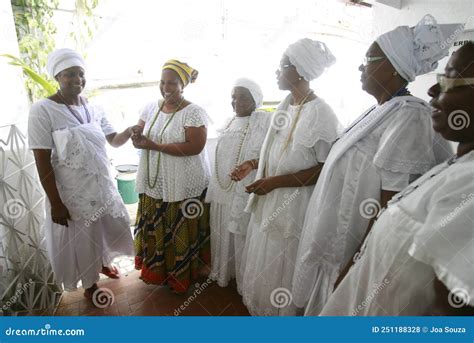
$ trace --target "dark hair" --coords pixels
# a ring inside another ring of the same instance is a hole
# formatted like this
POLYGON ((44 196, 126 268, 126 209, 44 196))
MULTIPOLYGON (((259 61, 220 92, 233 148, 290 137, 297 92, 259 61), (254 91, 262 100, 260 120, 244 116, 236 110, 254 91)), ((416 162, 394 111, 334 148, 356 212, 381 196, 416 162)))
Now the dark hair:
POLYGON ((464 52, 464 50, 470 51, 467 53, 471 53, 473 54, 472 58, 474 62, 474 41, 467 41, 466 43, 462 45, 463 46, 456 51, 459 52, 464 52))

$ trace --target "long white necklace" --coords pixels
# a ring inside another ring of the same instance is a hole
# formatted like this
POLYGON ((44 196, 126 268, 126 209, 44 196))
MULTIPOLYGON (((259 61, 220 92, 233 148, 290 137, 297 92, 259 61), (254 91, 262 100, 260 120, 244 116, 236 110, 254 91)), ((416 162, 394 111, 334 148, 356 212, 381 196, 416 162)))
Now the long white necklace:
MULTIPOLYGON (((217 182, 219 186, 223 191, 228 192, 230 191, 235 183, 232 179, 226 186, 222 181, 219 174, 219 160, 218 155, 220 143, 218 139, 215 150, 215 158, 214 169, 217 182)), ((240 163, 243 145, 247 135, 250 123, 250 117, 241 137, 238 147, 233 166, 235 167, 240 163)), ((222 133, 225 134, 225 131, 229 129, 236 117, 234 117, 225 128, 222 133)))
MULTIPOLYGON (((276 170, 279 170, 280 164, 281 166, 283 156, 285 153, 293 137, 293 133, 295 129, 300 116, 304 105, 309 97, 314 92, 311 88, 309 90, 305 97, 298 104, 298 109, 295 116, 294 117, 290 131, 287 137, 278 160, 276 170)), ((267 177, 268 175, 266 174, 267 166, 268 161, 265 158, 264 171, 264 176, 267 177)))

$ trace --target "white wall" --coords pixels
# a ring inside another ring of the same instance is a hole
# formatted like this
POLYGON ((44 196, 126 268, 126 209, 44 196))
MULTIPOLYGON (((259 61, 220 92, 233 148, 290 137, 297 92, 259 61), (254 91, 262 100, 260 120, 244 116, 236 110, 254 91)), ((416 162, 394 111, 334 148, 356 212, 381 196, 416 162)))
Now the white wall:
MULTIPOLYGON (((1 104, 0 127, 26 120, 28 112, 28 106, 26 92, 23 83, 22 73, 20 68, 11 66, 7 64, 8 60, 4 57, 0 57, 0 84, 1 104)), ((0 0, 0 54, 11 54, 17 56, 19 55, 18 46, 11 7, 10 0, 0 0)))
MULTIPOLYGON (((0 212, 0 307, 5 315, 23 311, 33 314, 34 310, 52 308, 57 302, 56 287, 53 280, 51 267, 48 260, 44 242, 45 236, 42 223, 44 214, 43 200, 44 196, 37 175, 32 153, 28 149, 26 139, 26 125, 29 108, 23 81, 21 68, 8 65, 8 59, 0 57, 0 212), (19 284, 23 285, 22 292, 18 294, 19 284)), ((6 53, 18 56, 19 54, 10 0, 0 0, 0 54, 6 53)))
MULTIPOLYGON (((381 4, 376 3, 373 8, 374 24, 374 31, 375 37, 398 26, 403 25, 414 26, 426 14, 431 14, 437 19, 438 23, 444 24, 453 23, 466 23, 465 29, 470 29, 474 28, 474 0, 402 0, 402 9, 397 9, 381 4)), ((426 100, 430 99, 426 93, 429 87, 435 83, 435 72, 418 77, 412 84, 410 88, 413 94, 426 100)), ((439 71, 442 71, 447 59, 443 59, 440 63, 439 71)))

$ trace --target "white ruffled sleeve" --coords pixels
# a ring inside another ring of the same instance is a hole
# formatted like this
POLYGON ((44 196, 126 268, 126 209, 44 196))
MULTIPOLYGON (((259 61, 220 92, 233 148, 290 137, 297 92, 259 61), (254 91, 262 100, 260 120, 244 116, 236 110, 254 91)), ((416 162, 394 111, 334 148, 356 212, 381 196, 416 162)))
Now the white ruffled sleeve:
POLYGON ((450 291, 457 289, 467 294, 470 300, 469 305, 474 307, 474 275, 473 271, 474 259, 474 232, 473 228, 474 200, 474 186, 472 174, 473 163, 469 163, 465 166, 459 165, 450 168, 458 168, 450 173, 444 185, 439 187, 433 195, 428 207, 429 213, 423 226, 415 236, 412 245, 409 250, 409 254, 414 258, 433 267, 435 273, 439 280, 444 283, 450 291))
POLYGON ((100 125, 103 132, 105 136, 109 135, 113 133, 118 132, 116 130, 107 118, 105 111, 101 106, 95 105, 94 106, 94 110, 100 122, 100 125))
POLYGON ((329 152, 332 145, 337 138, 342 129, 342 127, 330 106, 321 99, 317 99, 307 104, 312 106, 309 110, 312 112, 305 116, 294 132, 294 144, 313 149, 317 158, 318 162, 324 162, 329 152))
POLYGON ((193 104, 188 105, 188 106, 184 121, 184 127, 199 127, 203 126, 207 127, 208 125, 208 118, 207 114, 204 109, 194 104, 193 104))
POLYGON ((54 146, 52 135, 52 125, 51 120, 48 115, 46 110, 40 103, 36 103, 31 106, 28 122, 28 144, 30 149, 52 149, 54 146))
POLYGON ((391 119, 381 137, 373 160, 373 164, 384 171, 398 174, 398 178, 402 178, 401 174, 421 175, 431 169, 436 163, 433 150, 433 137, 434 133, 432 126, 429 110, 427 106, 409 103, 404 103, 395 113, 391 114, 391 119))

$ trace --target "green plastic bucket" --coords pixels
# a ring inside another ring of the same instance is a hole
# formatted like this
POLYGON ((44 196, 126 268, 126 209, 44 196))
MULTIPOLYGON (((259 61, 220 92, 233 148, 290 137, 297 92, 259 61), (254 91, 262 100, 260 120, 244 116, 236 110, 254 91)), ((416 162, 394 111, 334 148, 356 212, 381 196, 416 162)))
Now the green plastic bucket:
POLYGON ((119 172, 116 178, 118 190, 125 204, 133 204, 138 202, 138 193, 135 192, 136 178, 137 165, 120 165, 115 168, 119 172))

